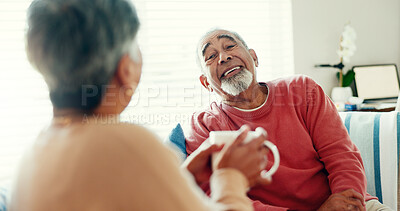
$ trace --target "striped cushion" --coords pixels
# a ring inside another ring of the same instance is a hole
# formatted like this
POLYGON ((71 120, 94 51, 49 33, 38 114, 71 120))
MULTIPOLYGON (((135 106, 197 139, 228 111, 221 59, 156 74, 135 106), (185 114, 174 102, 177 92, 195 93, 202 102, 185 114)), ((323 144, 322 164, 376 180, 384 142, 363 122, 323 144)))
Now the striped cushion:
POLYGON ((400 112, 340 112, 340 115, 349 133, 351 139, 356 145, 360 151, 362 156, 366 173, 368 185, 366 190, 372 195, 378 197, 380 201, 395 210, 397 210, 398 204, 398 178, 400 143, 400 112))

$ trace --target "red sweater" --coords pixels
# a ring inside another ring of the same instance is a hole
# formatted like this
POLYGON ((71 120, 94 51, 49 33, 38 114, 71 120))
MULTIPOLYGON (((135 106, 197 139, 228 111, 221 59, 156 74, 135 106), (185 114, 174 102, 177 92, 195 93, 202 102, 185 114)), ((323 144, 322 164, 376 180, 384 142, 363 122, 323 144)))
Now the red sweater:
MULTIPOLYGON (((281 160, 279 169, 273 176, 273 181, 270 185, 253 187, 248 193, 256 210, 317 210, 331 194, 340 192, 351 188, 364 195, 366 200, 373 198, 366 193, 366 178, 360 152, 351 141, 334 105, 319 86, 310 78, 303 76, 296 76, 289 78, 272 81, 265 84, 269 90, 267 101, 260 109, 248 112, 239 110, 227 105, 213 102, 208 109, 194 114, 192 118, 192 129, 187 137, 187 151, 190 155, 209 135, 209 131, 228 130, 237 130, 244 124, 248 124, 253 131, 258 127, 263 127, 268 133, 268 139, 276 145, 280 152, 281 160)), ((210 190, 206 186, 205 191, 210 190)), ((267 169, 271 166, 269 162, 267 169)))

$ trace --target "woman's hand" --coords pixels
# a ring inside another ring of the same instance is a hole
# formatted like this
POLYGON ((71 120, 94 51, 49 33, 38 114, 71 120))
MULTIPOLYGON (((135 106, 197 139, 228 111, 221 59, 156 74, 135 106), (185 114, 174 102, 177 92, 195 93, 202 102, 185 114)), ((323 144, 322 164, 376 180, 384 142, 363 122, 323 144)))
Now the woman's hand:
POLYGON ((212 153, 220 151, 224 146, 223 145, 219 146, 215 144, 211 145, 209 142, 209 138, 200 145, 200 147, 196 150, 189 156, 187 158, 182 165, 182 167, 186 168, 194 177, 198 185, 200 185, 203 183, 208 181, 212 173, 211 164, 211 157, 212 153))
POLYGON ((240 130, 240 134, 231 144, 227 144, 213 159, 213 169, 232 168, 237 169, 245 175, 249 182, 250 188, 256 184, 269 184, 271 181, 260 176, 261 171, 266 167, 267 161, 267 157, 268 149, 265 147, 264 142, 266 140, 267 136, 266 132, 261 134, 257 137, 247 143, 244 143, 244 139, 245 139, 249 131, 249 127, 245 125, 240 130))

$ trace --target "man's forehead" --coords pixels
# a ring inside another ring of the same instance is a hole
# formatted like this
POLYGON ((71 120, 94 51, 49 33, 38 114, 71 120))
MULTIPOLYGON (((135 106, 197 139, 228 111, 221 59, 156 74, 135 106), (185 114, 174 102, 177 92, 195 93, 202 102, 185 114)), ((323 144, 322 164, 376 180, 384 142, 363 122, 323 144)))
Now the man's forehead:
POLYGON ((212 40, 218 40, 216 41, 223 40, 229 40, 237 43, 236 38, 233 34, 228 31, 223 30, 219 30, 214 32, 213 32, 205 36, 202 40, 200 48, 199 48, 202 54, 204 55, 205 52, 208 47, 212 44, 212 40))
POLYGON ((203 38, 202 43, 203 46, 208 43, 209 43, 214 39, 221 40, 219 39, 225 38, 236 42, 236 37, 231 32, 223 30, 219 30, 214 32, 213 32, 203 38))

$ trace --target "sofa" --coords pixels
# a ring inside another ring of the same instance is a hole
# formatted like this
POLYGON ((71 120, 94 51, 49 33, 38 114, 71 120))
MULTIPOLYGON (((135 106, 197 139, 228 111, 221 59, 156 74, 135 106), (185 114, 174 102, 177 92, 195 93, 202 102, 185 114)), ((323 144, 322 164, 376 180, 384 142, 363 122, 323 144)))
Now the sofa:
MULTIPOLYGON (((338 112, 349 133, 351 139, 359 149, 362 156, 367 178, 367 191, 372 195, 377 196, 379 200, 394 210, 400 210, 399 201, 400 196, 399 189, 399 163, 400 141, 400 112, 392 111, 394 112, 338 112)), ((172 146, 180 157, 186 158, 186 150, 184 134, 181 126, 178 124, 171 132, 168 138, 164 140, 166 144, 172 146)))

